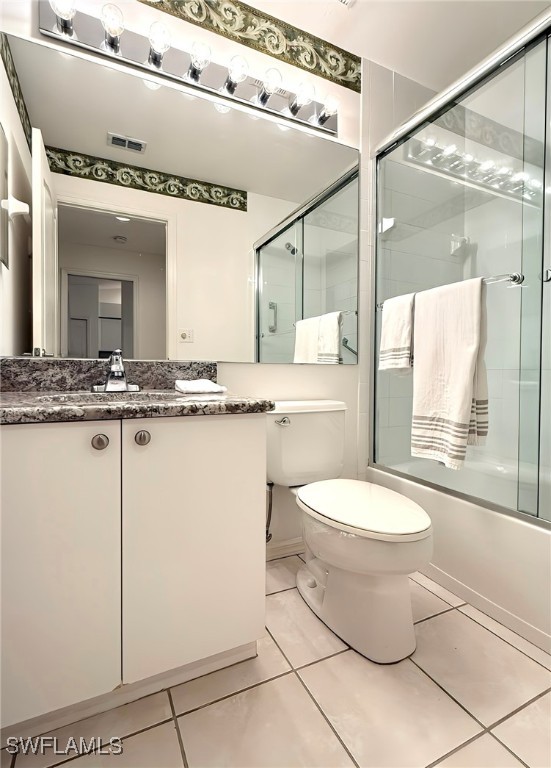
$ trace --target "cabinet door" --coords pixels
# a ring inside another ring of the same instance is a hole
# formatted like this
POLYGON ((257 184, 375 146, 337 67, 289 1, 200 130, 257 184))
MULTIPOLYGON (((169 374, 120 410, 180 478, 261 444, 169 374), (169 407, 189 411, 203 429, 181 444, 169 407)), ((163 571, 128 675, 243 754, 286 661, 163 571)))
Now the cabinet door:
POLYGON ((111 691, 121 682, 120 639, 121 628, 120 579, 120 422, 89 422, 3 426, 0 430, 2 482, 1 553, 2 725, 9 725, 111 691), (109 437, 109 446, 103 450, 95 450, 90 442, 99 432, 109 437))
POLYGON ((123 422, 123 681, 129 683, 252 642, 262 635, 264 622, 265 526, 265 414, 127 420, 123 422), (152 435, 148 445, 137 445, 135 435, 143 429, 152 435))

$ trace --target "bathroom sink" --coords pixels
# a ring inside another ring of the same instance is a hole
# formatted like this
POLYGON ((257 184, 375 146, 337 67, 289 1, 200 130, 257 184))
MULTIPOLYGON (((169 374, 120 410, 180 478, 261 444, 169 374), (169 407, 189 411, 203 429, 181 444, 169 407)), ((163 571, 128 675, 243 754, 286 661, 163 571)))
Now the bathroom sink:
POLYGON ((74 392, 43 395, 36 398, 37 402, 53 404, 78 404, 82 405, 89 404, 104 404, 110 402, 148 402, 171 401, 175 399, 189 397, 189 395, 184 395, 175 391, 151 391, 129 392, 108 392, 104 393, 74 392))

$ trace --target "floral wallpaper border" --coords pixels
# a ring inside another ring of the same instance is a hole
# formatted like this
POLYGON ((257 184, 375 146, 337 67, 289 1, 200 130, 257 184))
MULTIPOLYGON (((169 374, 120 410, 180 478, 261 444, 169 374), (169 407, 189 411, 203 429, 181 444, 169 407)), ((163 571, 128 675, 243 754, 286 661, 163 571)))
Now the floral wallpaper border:
POLYGON ((361 59, 357 56, 237 0, 138 0, 145 4, 188 22, 204 27, 208 30, 357 92, 361 92, 361 59))
POLYGON ((247 192, 207 182, 190 179, 158 171, 143 168, 85 154, 52 147, 45 147, 51 172, 53 172, 144 191, 192 201, 204 203, 246 212, 247 208, 247 192))
POLYGON ((29 149, 31 149, 32 133, 31 124, 15 66, 8 39, 5 33, 0 33, 0 57, 4 65, 6 73, 27 142, 29 149))

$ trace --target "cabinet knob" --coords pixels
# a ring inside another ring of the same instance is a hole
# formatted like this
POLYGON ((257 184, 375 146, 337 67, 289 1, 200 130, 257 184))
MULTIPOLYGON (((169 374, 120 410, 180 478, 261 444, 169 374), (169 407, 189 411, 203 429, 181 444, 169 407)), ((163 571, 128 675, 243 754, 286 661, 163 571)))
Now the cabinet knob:
POLYGON ((135 437, 135 441, 138 445, 143 446, 147 445, 151 440, 151 434, 145 430, 141 430, 136 433, 135 437))
POLYGON ((109 444, 109 438, 104 434, 97 434, 92 438, 91 443, 94 449, 99 450, 104 450, 109 444))

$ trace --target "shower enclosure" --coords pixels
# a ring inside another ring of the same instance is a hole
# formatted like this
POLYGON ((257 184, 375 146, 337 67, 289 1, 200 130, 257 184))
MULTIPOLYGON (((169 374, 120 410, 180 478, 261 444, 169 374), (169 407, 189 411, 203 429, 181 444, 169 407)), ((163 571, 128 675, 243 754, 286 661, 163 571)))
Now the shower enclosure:
POLYGON ((355 169, 290 216, 255 244, 257 272, 257 307, 256 360, 265 363, 292 363, 294 358, 296 321, 336 311, 342 311, 341 363, 348 364, 357 362, 357 298, 358 246, 358 170, 355 169))
POLYGON ((486 353, 489 390, 489 434, 484 446, 469 446, 464 469, 455 472, 433 461, 410 456, 413 375, 377 370, 375 384, 374 465, 489 506, 551 521, 551 40, 548 29, 499 65, 390 146, 377 157, 376 358, 378 354, 382 303, 389 298, 479 276, 484 277, 488 335, 486 353))

